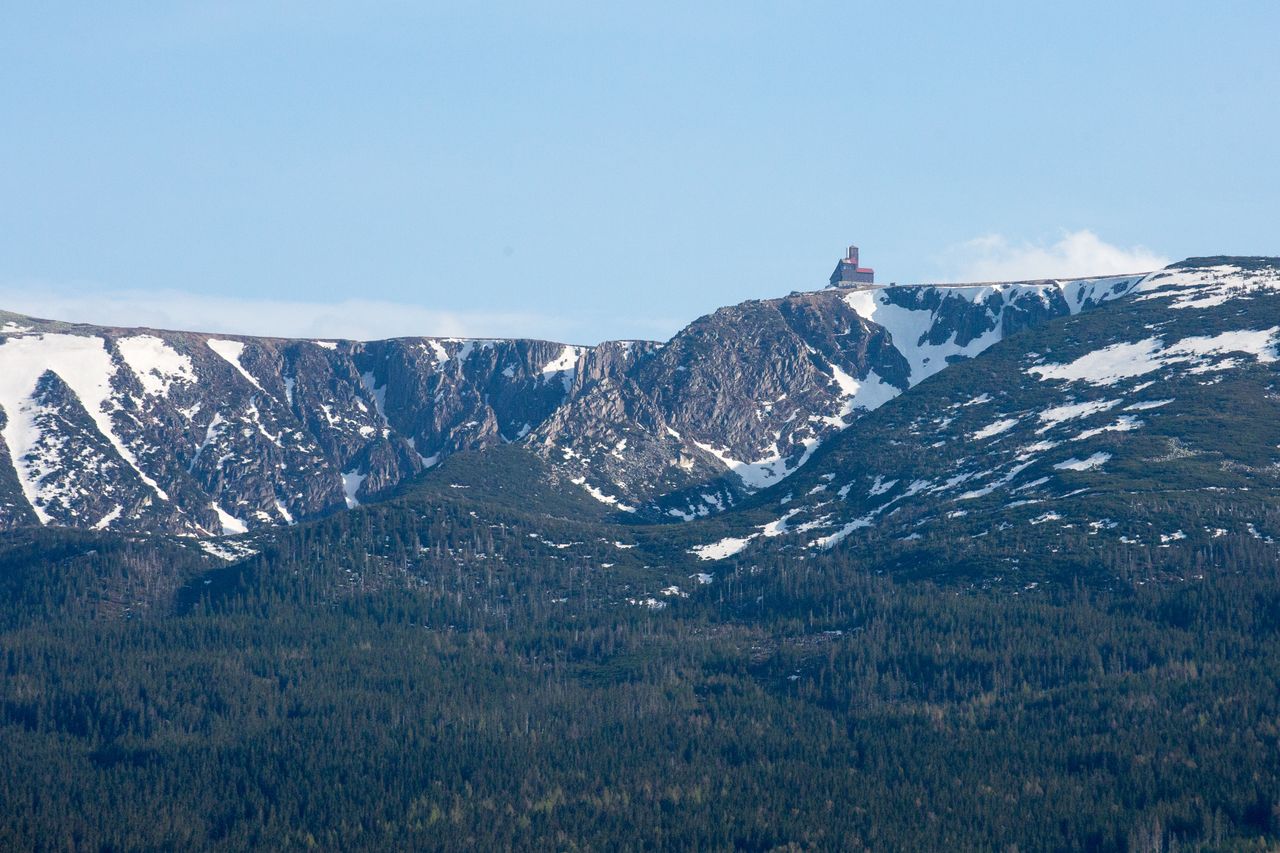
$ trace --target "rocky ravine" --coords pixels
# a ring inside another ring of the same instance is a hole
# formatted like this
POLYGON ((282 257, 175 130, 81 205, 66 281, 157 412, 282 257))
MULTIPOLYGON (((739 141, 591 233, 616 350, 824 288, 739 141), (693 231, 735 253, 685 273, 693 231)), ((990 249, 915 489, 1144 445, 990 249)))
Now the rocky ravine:
POLYGON ((822 442, 857 418, 954 361, 975 355, 1009 333, 1130 293, 1143 276, 962 286, 916 286, 809 292, 725 308, 694 322, 666 344, 627 341, 580 347, 542 341, 415 338, 370 342, 292 340, 75 325, 0 313, 0 528, 34 524, 216 536, 313 517, 370 499, 454 452, 519 441, 552 462, 555 473, 630 517, 671 520, 710 514, 791 474, 822 442))

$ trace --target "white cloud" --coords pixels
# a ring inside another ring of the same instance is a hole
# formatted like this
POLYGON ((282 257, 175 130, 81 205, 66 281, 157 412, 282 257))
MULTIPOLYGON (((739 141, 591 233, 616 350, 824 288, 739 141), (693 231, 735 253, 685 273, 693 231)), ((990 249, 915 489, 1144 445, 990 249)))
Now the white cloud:
POLYGON ((1142 246, 1121 247, 1105 242, 1092 231, 1086 229, 1063 233, 1058 241, 1050 244, 1011 241, 1003 235, 993 234, 973 239, 952 248, 946 255, 947 281, 956 282, 1031 280, 1037 279, 1148 272, 1167 266, 1171 261, 1142 246))
POLYGON ((157 292, 105 290, 91 286, 54 286, 40 282, 14 282, 0 284, 0 309, 42 318, 110 326, 123 326, 267 336, 368 340, 401 336, 519 337, 570 340, 583 333, 582 324, 569 318, 514 312, 460 312, 429 309, 421 306, 371 299, 351 299, 330 303, 290 300, 200 295, 175 291, 157 292))

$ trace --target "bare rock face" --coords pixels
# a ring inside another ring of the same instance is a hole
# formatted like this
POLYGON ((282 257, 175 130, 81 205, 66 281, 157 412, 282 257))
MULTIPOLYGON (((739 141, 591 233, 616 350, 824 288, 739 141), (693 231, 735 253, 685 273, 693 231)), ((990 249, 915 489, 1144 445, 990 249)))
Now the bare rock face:
POLYGON ((955 359, 971 357, 1008 334, 1128 293, 1142 277, 979 286, 833 289, 729 307, 697 320, 668 342, 617 341, 586 347, 531 340, 398 339, 369 342, 292 340, 73 325, 0 313, 0 529, 36 523, 215 537, 314 517, 369 501, 453 453, 518 442, 549 460, 557 478, 636 518, 686 519, 715 512, 793 473, 829 437, 955 359))
POLYGON ((823 442, 851 425, 859 417, 957 360, 971 357, 1010 334, 1129 293, 1142 275, 1096 279, 986 285, 832 289, 724 308, 691 324, 664 346, 647 354, 619 376, 587 383, 534 434, 530 445, 556 464, 557 469, 601 499, 644 516, 687 519, 723 510, 748 494, 781 481, 802 465, 823 442))

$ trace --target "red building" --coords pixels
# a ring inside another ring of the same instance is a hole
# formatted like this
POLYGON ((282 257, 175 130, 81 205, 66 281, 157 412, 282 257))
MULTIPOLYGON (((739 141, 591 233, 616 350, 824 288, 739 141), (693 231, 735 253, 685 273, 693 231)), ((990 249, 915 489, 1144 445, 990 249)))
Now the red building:
POLYGON ((855 246, 849 246, 847 257, 840 260, 830 278, 830 286, 837 287, 845 287, 857 284, 867 284, 874 283, 874 269, 859 267, 859 249, 855 246))

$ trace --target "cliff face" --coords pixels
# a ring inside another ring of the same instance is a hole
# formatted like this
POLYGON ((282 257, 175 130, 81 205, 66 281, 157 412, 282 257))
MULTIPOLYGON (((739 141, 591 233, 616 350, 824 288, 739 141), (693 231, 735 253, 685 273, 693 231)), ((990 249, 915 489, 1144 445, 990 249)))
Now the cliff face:
POLYGON ((289 340, 72 325, 0 313, 0 528, 34 523, 213 536, 313 517, 369 500, 452 453, 519 441, 549 460, 553 476, 634 517, 690 518, 715 512, 791 474, 823 442, 881 404, 959 358, 970 357, 1013 331, 1125 294, 1138 282, 1138 277, 959 287, 906 287, 856 291, 834 289, 729 307, 697 320, 665 344, 626 341, 581 348, 543 341, 410 338, 371 342, 289 340))
POLYGON ((314 516, 351 505, 384 491, 448 454, 521 438, 567 398, 582 349, 538 341, 393 340, 368 343, 267 339, 65 325, 6 315, 0 329, 0 406, 4 411, 4 455, 0 465, 0 526, 32 523, 216 535, 314 516))
POLYGON ((530 443, 570 478, 589 488, 597 497, 638 512, 685 519, 713 513, 792 474, 824 442, 888 400, 959 359, 970 358, 1007 335, 1129 293, 1141 275, 1084 280, 967 286, 917 286, 854 290, 832 289, 724 308, 691 324, 663 347, 636 361, 628 372, 582 387, 535 432, 530 443))

